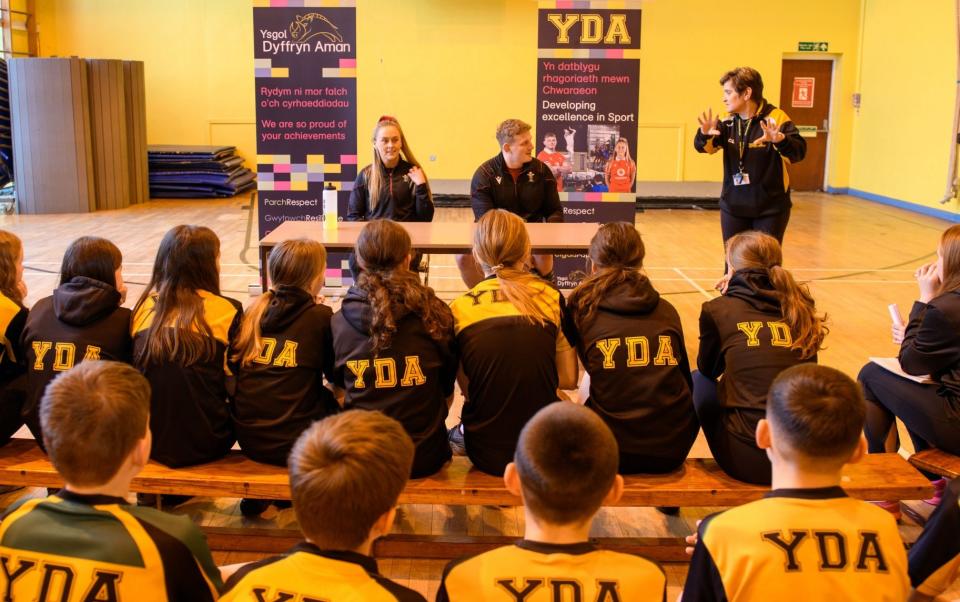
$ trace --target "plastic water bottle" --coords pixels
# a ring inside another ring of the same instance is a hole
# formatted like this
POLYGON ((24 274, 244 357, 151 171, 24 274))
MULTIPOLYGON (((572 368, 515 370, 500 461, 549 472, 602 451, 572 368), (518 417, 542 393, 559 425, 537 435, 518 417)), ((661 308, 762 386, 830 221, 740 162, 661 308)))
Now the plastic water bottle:
POLYGON ((328 229, 336 229, 338 220, 338 191, 334 188, 333 184, 328 182, 323 191, 323 219, 324 227, 328 229))

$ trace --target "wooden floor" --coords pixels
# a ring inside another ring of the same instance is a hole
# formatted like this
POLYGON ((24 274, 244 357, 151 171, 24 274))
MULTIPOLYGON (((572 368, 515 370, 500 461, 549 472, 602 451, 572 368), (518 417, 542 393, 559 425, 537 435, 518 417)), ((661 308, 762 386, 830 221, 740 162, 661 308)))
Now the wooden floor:
MULTIPOLYGON (((820 361, 855 376, 869 356, 893 356, 898 348, 891 343, 887 304, 896 302, 906 316, 918 291, 912 275, 916 267, 935 258, 938 236, 949 224, 945 221, 849 197, 795 192, 793 213, 785 242, 785 265, 797 278, 808 282, 820 309, 828 314, 831 331, 820 361)), ((157 201, 127 209, 83 215, 33 216, 0 216, 0 227, 18 233, 25 245, 25 280, 29 288, 28 305, 49 294, 55 284, 62 253, 71 240, 81 235, 99 235, 113 240, 124 253, 124 274, 130 290, 127 305, 131 305, 148 279, 158 242, 166 230, 179 223, 209 225, 222 239, 222 287, 225 294, 246 302, 248 286, 257 283, 256 217, 248 196, 219 201, 157 201)), ((646 269, 655 287, 679 310, 684 326, 689 357, 696 357, 700 304, 715 296, 711 286, 721 275, 723 260, 717 211, 657 210, 637 214, 637 224, 647 248, 646 269)), ((521 535, 524 524, 521 509, 413 505, 402 507, 396 530, 400 532, 521 535)), ((679 517, 667 517, 650 508, 626 508, 602 511, 593 529, 596 535, 678 536, 690 533, 697 519, 716 509, 683 509, 679 517)), ((236 500, 195 499, 178 509, 203 523, 227 526, 246 524, 290 526, 295 522, 292 511, 269 510, 259 522, 241 518, 236 500)), ((381 562, 383 573, 432 597, 443 565, 443 561, 389 560, 381 562)), ((432 256, 430 282, 445 299, 464 291, 451 256, 432 256)), ((684 564, 667 567, 671 600, 675 599, 686 573, 684 564)), ((473 219, 469 209, 437 209, 436 221, 463 221, 473 219)), ((915 539, 920 529, 907 521, 901 530, 908 542, 915 539)), ((222 564, 255 559, 235 554, 216 558, 222 564)), ((694 448, 693 456, 710 455, 701 437, 694 448)), ((0 508, 22 496, 23 492, 0 497, 0 508)), ((456 403, 447 422, 457 422, 460 405, 456 403)))

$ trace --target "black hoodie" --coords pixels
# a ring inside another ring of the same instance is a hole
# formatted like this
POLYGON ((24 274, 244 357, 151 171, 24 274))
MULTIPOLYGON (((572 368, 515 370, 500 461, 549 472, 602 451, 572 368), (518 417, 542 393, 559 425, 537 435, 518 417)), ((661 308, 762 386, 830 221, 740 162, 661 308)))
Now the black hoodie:
POLYGON ((697 364, 701 373, 712 379, 723 377, 718 388, 718 397, 722 407, 765 411, 767 394, 771 383, 782 370, 797 364, 817 361, 817 355, 802 360, 799 351, 790 349, 792 341, 788 325, 784 323, 779 299, 765 270, 748 269, 735 272, 724 295, 703 304, 700 319, 700 343, 697 364))
MULTIPOLYGON (((625 282, 606 292, 593 319, 576 334, 578 355, 590 377, 590 396, 586 404, 606 422, 616 436, 621 453, 659 457, 671 455, 685 446, 688 451, 696 436, 698 425, 692 401, 690 369, 679 315, 674 307, 660 296, 646 277, 637 282, 625 282)), ((571 302, 570 310, 573 315, 578 308, 571 302)))
POLYGON ((367 187, 368 183, 369 170, 375 168, 371 165, 363 169, 358 174, 349 198, 347 221, 369 221, 383 218, 403 222, 431 222, 434 215, 434 206, 430 194, 429 182, 416 186, 408 175, 413 165, 401 159, 393 169, 385 169, 383 185, 376 206, 370 207, 370 192, 367 187))
POLYGON ((5 445, 23 423, 21 414, 24 402, 25 372, 25 359, 21 344, 22 334, 28 315, 28 309, 4 295, 0 292, 0 332, 2 336, 0 343, 0 445, 5 445))
POLYGON ((413 439, 416 447, 412 476, 418 478, 435 473, 451 456, 446 434, 445 421, 448 411, 446 400, 453 393, 458 361, 453 330, 445 341, 436 341, 428 334, 417 314, 398 315, 390 347, 374 358, 370 333, 373 310, 364 291, 351 286, 332 322, 335 354, 335 382, 345 388, 345 407, 380 411, 400 422, 413 439))
POLYGON ((121 295, 113 285, 82 276, 76 276, 54 290, 53 295, 39 300, 28 316, 21 340, 27 363, 27 396, 23 411, 23 419, 42 448, 42 435, 39 420, 39 405, 46 386, 54 377, 86 359, 112 360, 128 363, 132 362, 132 342, 130 329, 131 310, 120 307, 121 295))
POLYGON ((250 364, 239 368, 233 406, 235 430, 241 448, 245 454, 255 461, 284 466, 291 448, 301 433, 315 421, 337 412, 339 407, 332 393, 324 386, 323 376, 332 381, 333 369, 333 348, 331 327, 332 309, 316 303, 312 295, 300 288, 282 285, 274 289, 274 295, 259 321, 264 352, 250 364))

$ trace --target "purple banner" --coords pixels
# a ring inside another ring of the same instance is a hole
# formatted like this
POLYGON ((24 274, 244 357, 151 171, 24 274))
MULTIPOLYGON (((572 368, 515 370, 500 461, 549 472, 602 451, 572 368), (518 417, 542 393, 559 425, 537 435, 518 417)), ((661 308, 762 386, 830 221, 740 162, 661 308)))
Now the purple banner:
POLYGON ((323 213, 323 187, 330 182, 338 189, 339 216, 345 215, 347 199, 357 172, 356 8, 350 7, 320 8, 259 7, 253 9, 256 96, 259 234, 261 238, 286 220, 321 220, 323 213))

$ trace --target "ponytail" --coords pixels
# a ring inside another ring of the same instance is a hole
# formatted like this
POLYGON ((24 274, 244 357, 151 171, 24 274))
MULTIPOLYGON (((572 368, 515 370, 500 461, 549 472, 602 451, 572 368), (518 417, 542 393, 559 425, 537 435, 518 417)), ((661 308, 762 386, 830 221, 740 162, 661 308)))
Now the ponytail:
POLYGON ((555 321, 556 317, 550 314, 546 306, 537 300, 542 296, 547 285, 542 279, 525 270, 507 266, 494 266, 494 272, 498 281, 499 288, 505 297, 521 314, 535 324, 542 326, 546 323, 555 321))
POLYGON ((779 265, 773 265, 768 270, 770 280, 779 297, 783 318, 789 327, 793 341, 791 349, 798 350, 803 360, 813 356, 821 349, 823 341, 830 329, 825 325, 827 315, 817 316, 815 302, 806 285, 798 284, 790 272, 779 265))
POLYGON ((271 288, 258 297, 251 307, 245 312, 237 338, 232 359, 243 367, 248 367, 260 354, 262 350, 261 331, 260 322, 267 308, 276 296, 271 288))
POLYGON ((622 285, 626 284, 635 289, 640 287, 648 278, 638 270, 618 266, 616 267, 602 268, 582 281, 570 295, 568 302, 574 324, 581 331, 589 326, 596 317, 599 306, 603 298, 611 291, 622 285))

